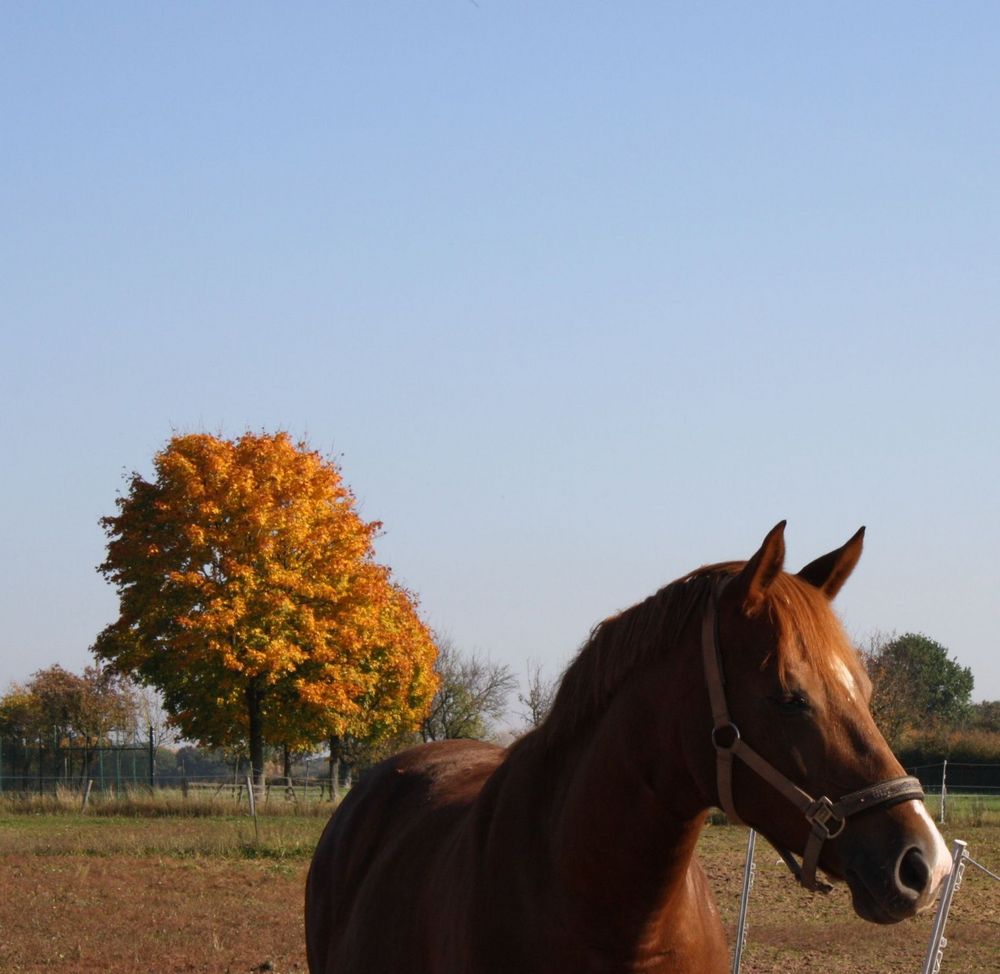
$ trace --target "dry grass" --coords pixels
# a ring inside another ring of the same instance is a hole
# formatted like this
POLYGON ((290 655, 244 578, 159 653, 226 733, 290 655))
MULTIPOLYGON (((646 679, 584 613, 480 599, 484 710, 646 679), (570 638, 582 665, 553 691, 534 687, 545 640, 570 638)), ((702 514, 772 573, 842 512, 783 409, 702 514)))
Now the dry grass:
POLYGON ((58 814, 0 815, 0 856, 24 852, 39 857, 67 856, 190 859, 194 858, 275 860, 307 860, 311 855, 325 820, 314 816, 270 816, 259 820, 257 829, 247 815, 154 817, 144 816, 99 816, 64 813, 58 814))
MULTIPOLYGON (((248 814, 249 804, 243 787, 225 786, 193 788, 186 793, 180 789, 158 789, 151 791, 147 788, 126 789, 121 794, 93 792, 86 803, 86 814, 93 816, 178 817, 213 817, 221 815, 248 814)), ((83 795, 79 788, 59 788, 52 794, 0 794, 0 814, 77 815, 83 809, 83 795)), ((318 788, 306 794, 299 790, 295 799, 288 798, 280 788, 271 788, 267 800, 256 804, 258 817, 277 817, 300 816, 327 819, 333 806, 327 801, 318 801, 318 788)))

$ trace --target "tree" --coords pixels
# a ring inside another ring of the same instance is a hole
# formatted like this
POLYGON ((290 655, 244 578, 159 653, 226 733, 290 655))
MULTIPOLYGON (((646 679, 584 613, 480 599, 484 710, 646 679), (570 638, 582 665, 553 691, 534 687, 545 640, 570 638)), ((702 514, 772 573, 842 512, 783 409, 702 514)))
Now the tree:
POLYGON ((101 520, 108 538, 107 557, 98 570, 118 589, 120 617, 100 633, 93 648, 98 658, 162 691, 165 710, 185 737, 210 746, 246 747, 257 784, 262 781, 265 743, 298 748, 366 724, 366 701, 379 694, 383 719, 416 726, 437 686, 432 668, 436 650, 428 629, 417 616, 414 598, 390 581, 389 570, 374 561, 373 540, 381 524, 361 520, 336 465, 285 434, 248 434, 232 441, 204 434, 176 436, 153 459, 155 475, 150 481, 133 472, 115 514, 101 520))
POLYGON ((969 724, 971 729, 983 731, 989 733, 1000 734, 1000 701, 982 701, 971 706, 969 717, 969 724))
POLYGON ((873 685, 872 705, 873 714, 891 744, 906 727, 925 726, 943 727, 956 724, 967 715, 973 686, 973 676, 970 669, 949 658, 947 649, 939 643, 921 634, 907 633, 898 637, 877 637, 862 655, 873 685))
POLYGON ((439 639, 437 670, 440 682, 429 711, 421 725, 421 735, 424 741, 457 738, 483 738, 488 735, 491 723, 504 716, 509 695, 517 686, 517 679, 506 665, 493 663, 487 658, 474 654, 463 657, 447 639, 439 639))
POLYGON ((0 699, 0 737, 24 744, 30 741, 37 741, 41 735, 42 717, 38 699, 28 687, 18 684, 13 684, 0 699))
POLYGON ((178 742, 177 732, 170 722, 169 716, 164 709, 161 697, 154 687, 133 682, 129 686, 135 706, 135 721, 138 733, 145 734, 155 750, 178 742))
POLYGON ((42 722, 37 697, 25 686, 12 684, 5 695, 0 698, 0 746, 5 741, 15 743, 11 757, 14 773, 21 775, 23 781, 30 773, 31 760, 28 746, 33 743, 40 743, 40 729, 42 722))
POLYGON ((518 694, 518 700, 525 709, 520 713, 529 728, 536 728, 545 720, 551 708, 558 686, 558 681, 544 678, 542 674, 542 667, 540 663, 529 661, 527 669, 527 692, 518 694))

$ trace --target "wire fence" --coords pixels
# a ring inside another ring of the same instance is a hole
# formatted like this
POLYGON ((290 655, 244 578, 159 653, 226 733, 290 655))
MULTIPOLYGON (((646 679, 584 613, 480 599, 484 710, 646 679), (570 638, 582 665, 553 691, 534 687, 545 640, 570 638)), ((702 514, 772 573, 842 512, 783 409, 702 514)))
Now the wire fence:
POLYGON ((93 787, 102 792, 112 791, 118 793, 141 786, 153 787, 156 782, 156 749, 147 743, 107 746, 65 745, 28 745, 18 742, 0 741, 0 794, 54 794, 60 790, 84 787, 89 780, 94 782, 93 787))
MULTIPOLYGON (((57 798, 87 792, 103 798, 130 797, 143 793, 205 801, 225 800, 245 801, 245 779, 253 774, 246 761, 235 761, 231 766, 192 770, 177 766, 176 754, 156 748, 151 742, 108 746, 61 745, 49 746, 0 739, 0 799, 32 796, 57 798)), ((338 797, 350 783, 346 766, 341 766, 341 775, 331 782, 329 762, 314 759, 305 763, 306 772, 288 776, 271 774, 264 776, 257 793, 264 802, 279 797, 291 802, 328 801, 338 797)))
POLYGON ((940 794, 944 792, 990 795, 1000 796, 1000 764, 995 763, 942 760, 936 763, 907 766, 907 773, 918 778, 926 794, 940 794))

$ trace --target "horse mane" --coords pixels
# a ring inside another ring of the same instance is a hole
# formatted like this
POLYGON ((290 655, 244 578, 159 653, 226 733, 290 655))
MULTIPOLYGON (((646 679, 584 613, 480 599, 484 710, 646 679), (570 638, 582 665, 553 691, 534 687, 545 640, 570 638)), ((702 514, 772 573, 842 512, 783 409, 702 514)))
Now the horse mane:
POLYGON ((704 609, 717 574, 724 566, 705 566, 670 583, 641 602, 599 623, 565 671, 550 712, 542 726, 547 743, 554 744, 567 741, 602 715, 625 680, 638 668, 670 652, 693 614, 704 609))
MULTIPOLYGON (((727 562, 704 566, 672 582, 639 603, 598 623, 564 673, 550 712, 540 729, 548 745, 566 742, 601 717, 624 682, 636 670, 672 652, 693 615, 700 619, 717 579, 737 574, 745 562, 727 562)), ((844 666, 862 687, 868 685, 867 677, 835 613, 823 593, 798 577, 782 572, 774 579, 759 610, 767 612, 779 631, 776 651, 779 680, 785 687, 794 664, 806 659, 829 686, 844 666)), ((770 662, 771 655, 761 662, 762 668, 770 662)))

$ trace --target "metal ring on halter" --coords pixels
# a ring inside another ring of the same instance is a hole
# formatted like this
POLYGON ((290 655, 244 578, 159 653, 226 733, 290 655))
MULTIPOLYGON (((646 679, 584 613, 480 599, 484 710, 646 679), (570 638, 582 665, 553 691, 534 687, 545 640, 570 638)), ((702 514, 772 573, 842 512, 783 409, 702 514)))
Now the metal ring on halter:
POLYGON ((726 724, 722 724, 713 728, 711 732, 711 740, 713 745, 717 751, 731 751, 741 739, 741 735, 738 726, 731 721, 726 724), (732 730, 733 734, 733 740, 728 744, 721 744, 717 738, 717 733, 720 731, 732 730))

